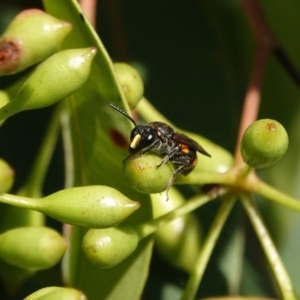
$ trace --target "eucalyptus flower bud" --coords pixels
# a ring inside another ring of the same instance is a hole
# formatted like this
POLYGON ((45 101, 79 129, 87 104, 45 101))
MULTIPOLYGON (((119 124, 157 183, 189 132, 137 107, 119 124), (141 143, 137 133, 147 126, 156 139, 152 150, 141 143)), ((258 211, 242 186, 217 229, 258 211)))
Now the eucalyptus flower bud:
POLYGON ((166 190, 172 176, 174 169, 171 163, 168 162, 158 167, 162 160, 161 156, 151 152, 139 157, 140 154, 135 155, 126 160, 123 166, 123 170, 125 178, 133 189, 141 193, 146 194, 158 193, 162 192, 166 190))
POLYGON ((243 158, 244 162, 253 168, 264 168, 269 166, 273 164, 279 160, 285 153, 288 147, 289 139, 286 131, 282 125, 278 122, 274 120, 268 119, 261 119, 251 124, 245 131, 242 138, 241 145, 241 154, 243 158))
POLYGON ((99 228, 115 226, 121 222, 136 210, 139 208, 140 204, 129 199, 117 190, 106 186, 86 186, 84 187, 76 187, 62 190, 43 198, 30 198, 6 194, 0 195, 0 202, 34 210, 41 212, 59 221, 74 225, 85 226, 93 228, 99 228))
POLYGON ((9 191, 13 184, 14 180, 14 171, 7 162, 2 159, 0 159, 0 193, 4 193, 9 191))
POLYGON ((7 104, 10 100, 9 94, 4 91, 0 90, 0 108, 7 104))
MULTIPOLYGON (((10 101, 10 97, 9 97, 8 93, 7 93, 4 91, 0 90, 0 108, 4 106, 10 101)), ((0 127, 4 122, 4 120, 0 122, 0 127)))
POLYGON ((61 289, 61 287, 53 286, 49 286, 51 287, 46 287, 38 290, 26 297, 24 300, 35 300, 40 299, 39 297, 43 296, 49 293, 58 289, 61 289))
POLYGON ((55 54, 40 64, 23 85, 16 97, 6 105, 0 109, 0 120, 3 120, 13 115, 22 111, 42 108, 53 104, 63 99, 78 90, 87 80, 90 72, 92 60, 96 53, 96 47, 89 47, 89 48, 65 50, 55 54))
POLYGON ((18 14, 9 25, 0 38, 0 76, 5 75, 14 74, 23 70, 30 66, 42 61, 58 51, 64 39, 72 29, 72 25, 69 23, 55 18, 38 9, 28 9, 18 14))
POLYGON ((26 297, 24 300, 87 300, 87 298, 81 291, 71 288, 56 287, 52 286, 54 287, 48 287, 41 289, 26 297))
POLYGON ((114 227, 103 229, 91 229, 87 231, 83 239, 82 243, 82 247, 85 254, 89 261, 93 264, 101 268, 109 268, 114 266, 120 263, 133 253, 137 246, 139 241, 138 236, 135 230, 130 227, 114 227))
POLYGON ((66 241, 60 234, 52 229, 45 227, 22 227, 20 228, 12 229, 0 235, 0 258, 6 262, 19 267, 28 269, 39 270, 46 269, 51 267, 58 263, 58 262, 62 257, 66 249, 66 241))
MULTIPOLYGON (((193 214, 188 214, 186 215, 175 219, 162 228, 158 229, 154 235, 155 241, 155 247, 158 252, 167 262, 176 267, 184 270, 190 273, 193 269, 201 248, 202 231, 199 222, 193 214)), ((157 218, 172 211, 185 203, 185 200, 181 194, 172 186, 169 192, 169 200, 165 201, 164 195, 156 194, 151 196, 153 212, 153 217, 157 218)))
POLYGON ((115 63, 114 65, 114 69, 126 99, 131 109, 135 108, 140 100, 141 100, 144 92, 144 87, 143 82, 138 72, 131 66, 127 64, 123 63, 115 63))

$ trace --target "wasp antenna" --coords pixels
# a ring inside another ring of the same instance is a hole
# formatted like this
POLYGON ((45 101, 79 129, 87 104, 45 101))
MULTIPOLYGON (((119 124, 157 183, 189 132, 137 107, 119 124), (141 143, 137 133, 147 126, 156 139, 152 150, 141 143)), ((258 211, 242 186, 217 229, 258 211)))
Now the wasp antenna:
POLYGON ((110 103, 108 103, 109 106, 113 108, 120 113, 130 120, 136 127, 137 125, 134 119, 131 117, 126 113, 119 108, 114 105, 110 103))

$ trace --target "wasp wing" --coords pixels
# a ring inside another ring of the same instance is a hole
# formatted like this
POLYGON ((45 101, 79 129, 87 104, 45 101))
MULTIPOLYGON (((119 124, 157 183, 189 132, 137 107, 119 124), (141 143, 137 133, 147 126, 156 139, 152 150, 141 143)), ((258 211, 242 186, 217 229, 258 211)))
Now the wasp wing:
POLYGON ((207 152, 205 151, 203 147, 199 145, 196 141, 190 138, 184 134, 176 132, 173 137, 174 141, 176 141, 176 143, 185 145, 189 147, 189 148, 209 157, 211 157, 211 155, 207 152))

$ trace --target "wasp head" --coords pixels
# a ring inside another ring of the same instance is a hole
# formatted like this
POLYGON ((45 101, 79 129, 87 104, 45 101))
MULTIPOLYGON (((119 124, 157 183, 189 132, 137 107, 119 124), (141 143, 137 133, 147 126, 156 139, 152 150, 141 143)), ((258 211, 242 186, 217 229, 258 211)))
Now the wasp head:
POLYGON ((136 153, 142 150, 145 150, 151 146, 152 146, 155 141, 157 137, 157 133, 155 129, 146 125, 138 125, 132 130, 130 138, 131 142, 129 148, 129 152, 132 154, 136 153))
POLYGON ((149 126, 145 125, 137 125, 134 119, 126 113, 117 107, 110 103, 109 102, 109 106, 110 106, 130 120, 134 125, 135 126, 133 130, 131 131, 130 140, 129 152, 132 154, 136 153, 142 150, 145 150, 152 145, 156 138, 157 133, 155 129, 149 126))

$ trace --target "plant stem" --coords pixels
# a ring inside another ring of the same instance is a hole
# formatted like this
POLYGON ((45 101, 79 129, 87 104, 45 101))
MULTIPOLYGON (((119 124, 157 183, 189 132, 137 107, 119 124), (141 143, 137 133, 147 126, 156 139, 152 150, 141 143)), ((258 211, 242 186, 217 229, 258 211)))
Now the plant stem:
POLYGON ((235 164, 238 165, 242 163, 242 158, 240 152, 240 145, 244 131, 250 124, 256 120, 259 109, 261 97, 261 88, 263 76, 265 69, 267 60, 275 46, 276 42, 267 25, 263 17, 262 10, 257 1, 249 0, 243 0, 241 3, 248 17, 258 44, 255 55, 252 72, 248 89, 245 96, 244 103, 235 151, 235 164))
POLYGON ((294 293, 291 281, 278 253, 274 244, 263 222, 262 218, 259 213, 249 193, 245 193, 241 195, 241 200, 244 207, 252 224, 265 253, 267 259, 275 277, 283 298, 285 300, 295 300, 297 299, 294 293))
POLYGON ((234 185, 235 181, 235 176, 236 175, 231 172, 222 173, 204 172, 192 172, 186 176, 178 176, 178 178, 176 178, 175 184, 193 184, 197 185, 210 184, 234 185))
POLYGON ((300 201, 284 193, 269 185, 261 180, 256 176, 248 177, 248 181, 246 181, 244 187, 243 185, 244 190, 258 194, 276 203, 291 209, 300 213, 300 201))
POLYGON ((197 260, 193 271, 190 276, 182 297, 181 300, 194 300, 199 286, 205 270, 214 248, 216 244, 217 240, 231 210, 235 202, 235 198, 232 194, 224 199, 222 204, 218 212, 213 221, 207 236, 203 245, 203 247, 197 260))
POLYGON ((255 175, 257 174, 251 172, 252 168, 246 169, 242 169, 238 170, 234 168, 228 172, 224 173, 192 173, 185 177, 181 176, 177 178, 175 183, 180 184, 194 184, 198 185, 209 184, 217 184, 221 185, 242 191, 246 191, 255 193, 260 195, 267 199, 300 213, 300 201, 280 191, 264 182, 255 175), (247 175, 245 178, 245 170, 247 175), (248 170, 250 173, 247 173, 248 170))
POLYGON ((90 22, 93 27, 95 28, 96 26, 96 20, 97 4, 97 0, 80 0, 79 2, 82 9, 82 10, 90 22))
POLYGON ((42 188, 49 165, 55 148, 60 130, 60 120, 59 116, 61 111, 61 105, 57 105, 52 115, 46 132, 37 156, 36 157, 34 164, 28 177, 26 181, 17 194, 24 195, 30 197, 41 197, 42 193, 42 188))
POLYGON ((178 208, 158 218, 141 224, 136 227, 136 230, 138 234, 140 240, 148 236, 156 231, 160 228, 166 225, 171 221, 175 219, 193 211, 203 205, 215 197, 212 195, 198 195, 196 196, 195 196, 189 200, 184 204, 178 208))
POLYGON ((39 203, 38 203, 40 199, 35 198, 31 198, 9 194, 0 194, 0 202, 22 208, 30 209, 39 211, 40 207, 39 203))
POLYGON ((241 178, 246 179, 254 170, 255 169, 245 164, 245 166, 241 169, 240 174, 241 178))

